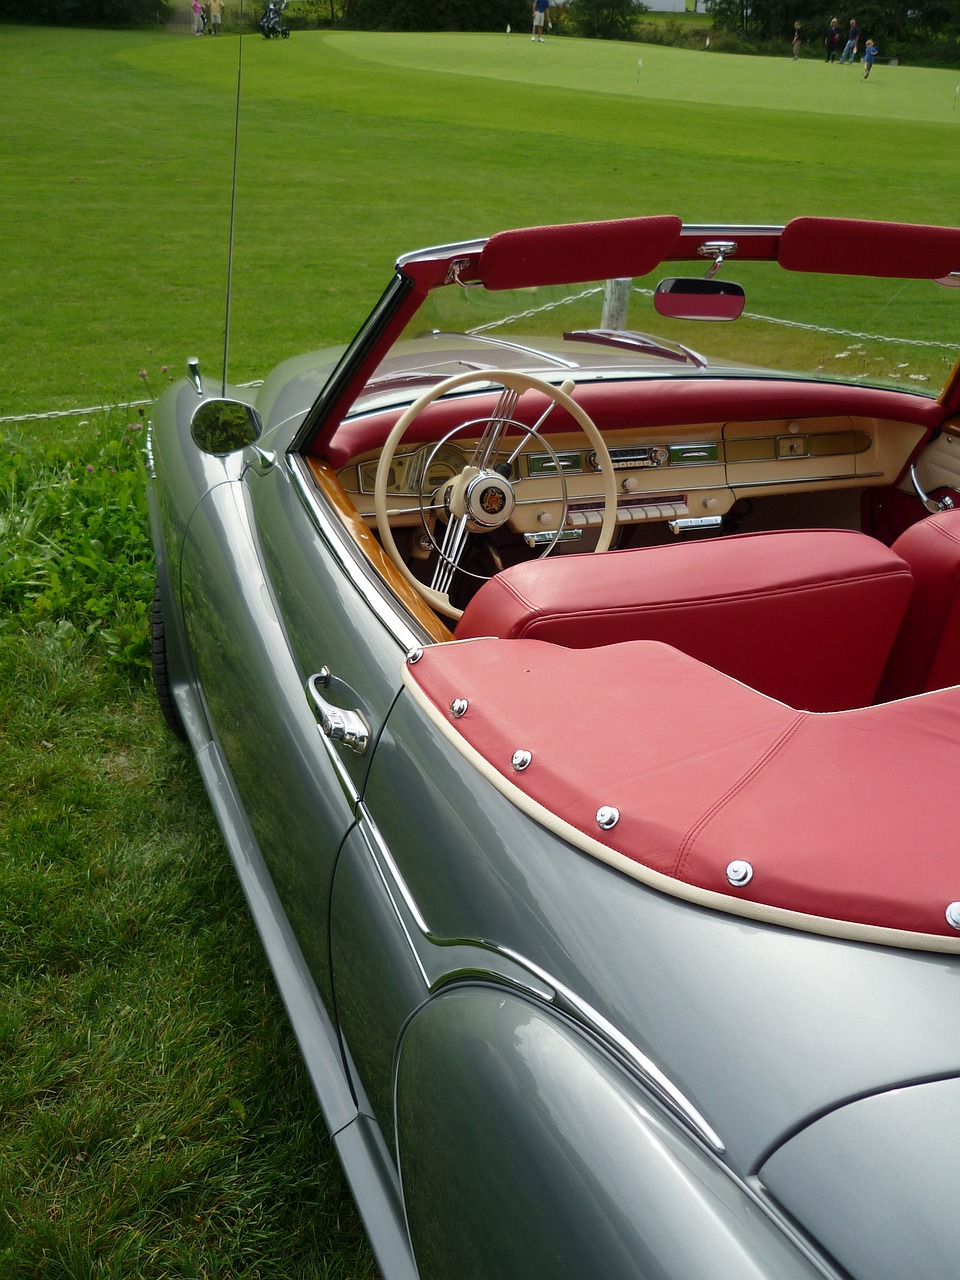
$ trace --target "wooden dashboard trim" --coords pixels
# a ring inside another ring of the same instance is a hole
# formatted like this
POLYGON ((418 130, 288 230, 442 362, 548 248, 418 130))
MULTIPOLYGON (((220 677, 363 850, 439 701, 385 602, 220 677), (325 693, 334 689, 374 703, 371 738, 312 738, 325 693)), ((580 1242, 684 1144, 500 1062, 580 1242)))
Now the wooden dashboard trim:
POLYGON ((453 638, 452 633, 407 582, 390 559, 362 517, 331 467, 319 459, 307 457, 306 461, 313 479, 324 498, 378 574, 433 641, 443 643, 453 638))

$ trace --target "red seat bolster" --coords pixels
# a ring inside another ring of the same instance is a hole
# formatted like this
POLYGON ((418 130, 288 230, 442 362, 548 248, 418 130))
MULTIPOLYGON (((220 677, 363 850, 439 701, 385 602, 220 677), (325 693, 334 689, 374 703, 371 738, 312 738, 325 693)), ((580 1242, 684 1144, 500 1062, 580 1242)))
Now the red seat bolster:
POLYGON ((909 567, 893 551, 865 535, 845 530, 803 530, 762 533, 589 556, 564 556, 514 566, 493 578, 473 597, 455 631, 458 639, 482 636, 541 639, 572 648, 590 648, 639 638, 665 642, 793 707, 811 710, 835 710, 870 704, 913 588, 909 567))
POLYGON ((894 544, 893 550, 911 566, 915 584, 913 597, 891 652, 879 689, 878 698, 883 701, 960 684, 960 509, 931 516, 910 527, 894 544))

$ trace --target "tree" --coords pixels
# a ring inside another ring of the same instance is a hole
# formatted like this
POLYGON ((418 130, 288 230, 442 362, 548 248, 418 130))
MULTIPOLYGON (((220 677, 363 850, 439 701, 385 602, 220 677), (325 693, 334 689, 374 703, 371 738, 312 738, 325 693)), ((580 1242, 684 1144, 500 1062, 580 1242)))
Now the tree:
POLYGON ((0 0, 0 20, 43 25, 126 27, 158 22, 158 12, 166 7, 162 0, 0 0))
POLYGON ((590 38, 609 39, 629 39, 633 33, 634 21, 636 17, 649 11, 647 6, 631 0, 573 0, 570 6, 571 25, 577 34, 590 38))

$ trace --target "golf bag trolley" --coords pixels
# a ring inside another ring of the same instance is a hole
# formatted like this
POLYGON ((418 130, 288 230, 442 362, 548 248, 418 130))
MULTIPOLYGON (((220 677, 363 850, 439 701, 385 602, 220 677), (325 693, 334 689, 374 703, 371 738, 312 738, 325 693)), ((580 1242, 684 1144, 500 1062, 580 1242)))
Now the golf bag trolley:
POLYGON ((282 22, 282 15, 288 0, 269 0, 265 11, 258 24, 261 32, 266 39, 273 37, 288 38, 291 30, 282 22))

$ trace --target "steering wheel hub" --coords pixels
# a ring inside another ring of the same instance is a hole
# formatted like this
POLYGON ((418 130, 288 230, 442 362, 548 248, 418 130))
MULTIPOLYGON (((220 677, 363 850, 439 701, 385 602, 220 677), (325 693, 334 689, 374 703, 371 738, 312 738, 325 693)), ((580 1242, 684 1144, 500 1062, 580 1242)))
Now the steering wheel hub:
POLYGON ((464 512, 470 523, 486 530, 498 528, 508 521, 516 505, 516 499, 511 482, 496 472, 483 471, 470 480, 464 490, 464 512))

